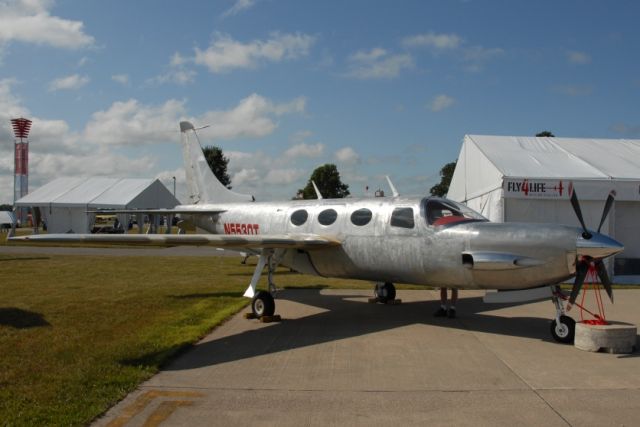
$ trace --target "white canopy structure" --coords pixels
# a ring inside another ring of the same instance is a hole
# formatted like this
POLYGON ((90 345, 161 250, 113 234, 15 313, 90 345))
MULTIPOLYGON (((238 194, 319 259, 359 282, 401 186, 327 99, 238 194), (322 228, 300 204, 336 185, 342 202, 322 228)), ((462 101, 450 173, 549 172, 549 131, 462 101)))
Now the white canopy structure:
POLYGON ((0 230, 5 230, 13 227, 14 222, 14 217, 12 212, 4 211, 0 211, 0 230))
POLYGON ((59 178, 39 188, 16 202, 16 207, 38 207, 47 225, 49 232, 58 233, 74 232, 79 233, 88 233, 93 226, 94 218, 86 212, 98 209, 147 209, 172 208, 180 203, 159 180, 145 179, 126 179, 94 177, 92 178, 59 178))
POLYGON ((548 222, 580 226, 570 204, 570 187, 574 188, 579 198, 586 223, 589 228, 597 229, 602 213, 605 200, 611 190, 616 191, 616 202, 601 230, 625 245, 625 251, 615 259, 615 275, 636 275, 640 280, 640 140, 585 139, 571 138, 465 135, 447 197, 466 204, 494 222, 548 222))

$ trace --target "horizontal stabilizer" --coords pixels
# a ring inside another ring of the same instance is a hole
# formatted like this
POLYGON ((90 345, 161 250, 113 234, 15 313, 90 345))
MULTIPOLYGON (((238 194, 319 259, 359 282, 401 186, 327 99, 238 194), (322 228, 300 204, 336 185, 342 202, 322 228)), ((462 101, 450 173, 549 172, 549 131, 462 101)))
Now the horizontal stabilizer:
POLYGON ((115 246, 129 245, 170 247, 175 246, 210 246, 224 248, 274 248, 303 249, 308 250, 340 245, 339 241, 331 238, 310 234, 255 235, 227 235, 205 234, 91 234, 43 234, 10 238, 9 241, 48 244, 64 244, 73 243, 115 246))

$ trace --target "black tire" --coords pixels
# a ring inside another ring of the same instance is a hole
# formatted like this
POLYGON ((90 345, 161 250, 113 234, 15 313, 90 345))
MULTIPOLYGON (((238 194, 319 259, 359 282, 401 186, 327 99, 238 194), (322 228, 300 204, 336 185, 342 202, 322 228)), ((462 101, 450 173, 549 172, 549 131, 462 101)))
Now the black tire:
POLYGON ((555 319, 551 322, 550 329, 552 335, 555 341, 566 344, 573 344, 575 335, 575 320, 568 316, 562 315, 560 318, 560 324, 558 325, 555 319))
POLYGON ((396 290, 394 284, 389 282, 385 282, 384 284, 376 287, 376 296, 380 302, 385 303, 395 300, 396 294, 396 290))
POLYGON ((272 296, 269 292, 263 291, 259 291, 254 297, 252 301, 252 309, 253 313, 256 317, 269 316, 273 316, 275 311, 275 302, 272 296))

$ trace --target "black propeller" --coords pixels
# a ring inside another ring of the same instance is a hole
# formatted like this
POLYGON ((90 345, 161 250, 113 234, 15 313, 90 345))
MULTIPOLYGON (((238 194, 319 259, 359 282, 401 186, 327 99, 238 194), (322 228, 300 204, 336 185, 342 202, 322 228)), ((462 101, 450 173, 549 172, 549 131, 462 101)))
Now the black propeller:
POLYGON ((574 304, 583 284, 589 269, 589 261, 582 260, 577 262, 576 267, 576 276, 569 300, 569 304, 574 304))
POLYGON ((616 194, 615 190, 612 190, 609 194, 606 201, 600 223, 598 228, 597 231, 599 233, 604 222, 606 218, 615 199, 616 194))
POLYGON ((595 265, 598 276, 606 291, 612 303, 613 303, 613 299, 612 282, 611 282, 604 264, 601 259, 595 262, 595 265))
MULTIPOLYGON (((613 303, 613 297, 612 284, 605 267, 602 259, 583 259, 585 258, 576 261, 576 275, 569 301, 570 304, 574 304, 586 277, 591 263, 593 260, 597 274, 607 293, 613 303)), ((592 239, 593 235, 588 230, 585 225, 577 195, 573 188, 570 200, 575 213, 583 229, 582 237, 586 240, 592 239)), ((597 231, 599 233, 608 215, 614 201, 616 193, 612 190, 608 195, 597 231)))
POLYGON ((583 229, 583 233, 582 234, 583 238, 587 240, 591 238, 592 234, 587 230, 583 217, 578 199, 575 190, 573 190, 570 200, 575 213, 583 229))

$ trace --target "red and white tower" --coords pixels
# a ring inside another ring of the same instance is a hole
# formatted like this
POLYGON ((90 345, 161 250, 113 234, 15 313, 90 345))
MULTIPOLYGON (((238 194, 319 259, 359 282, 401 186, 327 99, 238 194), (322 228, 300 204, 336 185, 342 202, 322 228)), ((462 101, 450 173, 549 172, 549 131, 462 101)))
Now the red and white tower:
MULTIPOLYGON (((15 142, 14 173, 14 202, 28 194, 28 161, 29 163, 28 148, 29 146, 28 137, 32 121, 25 118, 18 118, 16 119, 11 119, 12 126, 16 140, 15 142)), ((26 209, 18 209, 16 213, 18 221, 23 225, 27 217, 26 209)))

